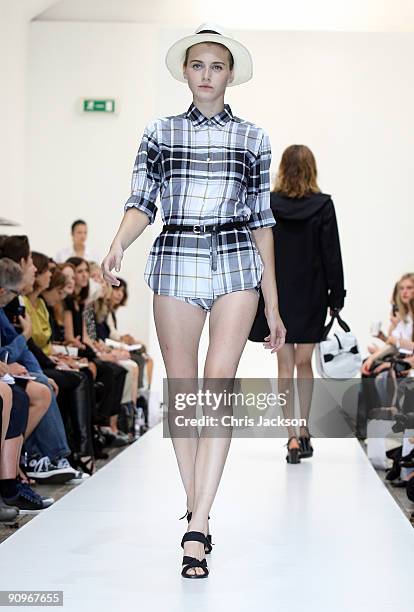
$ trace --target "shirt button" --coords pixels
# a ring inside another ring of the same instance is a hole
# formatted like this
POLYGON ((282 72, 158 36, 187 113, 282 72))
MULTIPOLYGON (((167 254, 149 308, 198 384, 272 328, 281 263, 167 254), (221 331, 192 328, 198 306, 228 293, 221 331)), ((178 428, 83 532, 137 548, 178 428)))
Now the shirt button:
POLYGON ((210 157, 207 157, 206 161, 209 162, 210 162, 210 157))

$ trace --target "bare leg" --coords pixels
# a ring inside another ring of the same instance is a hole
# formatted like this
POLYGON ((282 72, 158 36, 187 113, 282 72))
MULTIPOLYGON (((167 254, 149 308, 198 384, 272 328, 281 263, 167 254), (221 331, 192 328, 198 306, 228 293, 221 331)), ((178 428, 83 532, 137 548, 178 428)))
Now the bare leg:
POLYGON ((20 453, 23 441, 23 436, 21 435, 17 437, 5 440, 1 450, 0 469, 0 479, 16 479, 18 472, 18 468, 20 453))
MULTIPOLYGON (((254 290, 244 290, 220 296, 214 303, 211 311, 209 324, 210 340, 204 370, 205 387, 216 391, 231 390, 226 382, 234 378, 244 348, 257 310, 258 296, 254 290), (217 385, 225 388, 216 389, 217 385)), ((231 441, 231 428, 220 437, 211 432, 205 432, 203 427, 199 439, 195 467, 195 494, 192 518, 187 531, 200 531, 207 535, 208 525, 208 516, 220 482, 231 441)), ((200 559, 204 559, 204 544, 189 541, 185 543, 184 554, 200 559)), ((202 568, 188 570, 188 574, 196 573, 203 574, 202 568)), ((216 416, 223 414, 223 410, 218 410, 216 416)))
MULTIPOLYGON (((294 344, 286 344, 277 352, 278 364, 278 372, 279 392, 286 393, 286 403, 283 409, 284 418, 289 419, 294 419, 295 399, 294 377, 295 357, 295 348, 294 344)), ((297 436, 296 428, 293 426, 288 426, 288 437, 297 436)), ((298 440, 294 439, 289 443, 289 448, 299 448, 298 440)))
POLYGON ((151 387, 153 370, 153 359, 150 357, 148 357, 146 362, 145 366, 147 370, 147 376, 148 388, 150 388, 151 387))
POLYGON ((295 363, 297 370, 297 377, 298 393, 300 406, 301 418, 306 419, 306 427, 300 427, 300 436, 307 436, 308 432, 307 429, 313 393, 314 379, 311 360, 315 344, 298 344, 295 353, 295 363))
POLYGON ((3 446, 9 425, 11 409, 12 405, 12 392, 9 386, 5 383, 0 383, 0 394, 2 401, 2 421, 0 450, 3 446))
POLYGON ((46 385, 32 381, 29 381, 26 387, 26 393, 28 394, 30 403, 28 421, 25 433, 24 434, 26 440, 29 437, 36 427, 47 411, 51 401, 51 391, 46 385))
MULTIPOLYGON (((197 306, 192 305, 173 297, 154 294, 154 300, 153 304, 155 325, 169 383, 169 402, 173 400, 176 393, 196 392, 198 385, 198 351, 200 339, 207 313, 197 306)), ((194 468, 198 442, 198 431, 194 428, 183 428, 182 437, 174 435, 176 428, 170 428, 172 441, 176 456, 180 473, 187 496, 187 508, 191 510, 194 502, 194 468)), ((184 412, 186 417, 195 416, 197 410, 187 407, 184 412)), ((175 414, 173 406, 168 405, 169 413, 175 414)))

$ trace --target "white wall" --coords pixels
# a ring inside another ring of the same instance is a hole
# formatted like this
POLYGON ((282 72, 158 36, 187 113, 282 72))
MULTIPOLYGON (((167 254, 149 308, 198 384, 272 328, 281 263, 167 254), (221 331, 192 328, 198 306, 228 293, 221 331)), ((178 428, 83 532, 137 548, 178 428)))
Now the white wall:
MULTIPOLYGON (((247 32, 234 33, 250 47, 255 61, 255 80, 227 92, 234 113, 262 125, 270 134, 273 151, 273 174, 285 147, 293 143, 306 143, 315 153, 320 170, 320 187, 333 195, 339 220, 348 296, 344 315, 360 338, 363 349, 368 341, 370 320, 387 319, 389 295, 396 277, 413 268, 411 249, 412 220, 410 178, 413 173, 411 118, 414 94, 409 78, 414 50, 414 35, 407 33, 375 33, 247 32)), ((172 80, 163 63, 165 52, 171 42, 188 31, 154 25, 39 22, 31 24, 28 134, 29 158, 26 199, 26 216, 33 247, 53 254, 67 238, 69 224, 76 216, 84 217, 90 224, 92 246, 104 252, 119 222, 124 200, 128 197, 130 174, 144 124, 153 117, 183 112, 192 100, 186 86, 172 80), (120 116, 80 116, 74 108, 78 96, 119 96, 123 107, 120 116)), ((151 292, 142 279, 147 253, 161 221, 159 216, 157 226, 149 228, 127 253, 123 273, 132 285, 130 306, 122 315, 121 324, 146 341, 157 360, 156 376, 163 371, 151 317, 151 292)), ((274 376, 275 360, 259 345, 248 343, 238 372, 240 376, 274 376)), ((207 344, 204 334, 200 358, 207 344)))
MULTIPOLYGON (((31 18, 41 11, 56 3, 50 0, 27 0, 17 3, 12 0, 0 0, 0 135, 0 170, 1 184, 0 217, 5 217, 20 223, 24 223, 24 206, 23 202, 25 182, 26 144, 26 112, 27 92, 26 88, 27 70, 27 58, 28 24, 31 18)), ((1 232, 10 231, 5 227, 1 232)))

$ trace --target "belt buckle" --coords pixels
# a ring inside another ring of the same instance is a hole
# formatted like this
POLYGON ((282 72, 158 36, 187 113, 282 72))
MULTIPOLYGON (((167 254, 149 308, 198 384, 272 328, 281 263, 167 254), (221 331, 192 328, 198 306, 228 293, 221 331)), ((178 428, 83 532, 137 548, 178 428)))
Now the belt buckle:
POLYGON ((202 233, 201 231, 201 227, 203 226, 199 225, 193 225, 193 232, 196 234, 200 234, 202 233))

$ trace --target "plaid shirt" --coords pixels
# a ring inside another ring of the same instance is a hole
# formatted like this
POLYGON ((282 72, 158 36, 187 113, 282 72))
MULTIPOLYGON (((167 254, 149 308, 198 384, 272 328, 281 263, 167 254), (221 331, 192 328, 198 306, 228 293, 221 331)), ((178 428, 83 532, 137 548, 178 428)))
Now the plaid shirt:
POLYGON ((212 297, 233 291, 259 286, 263 268, 260 255, 251 237, 250 230, 274 226, 275 222, 270 206, 269 170, 271 158, 270 144, 267 134, 256 125, 234 116, 227 103, 221 112, 209 119, 192 103, 187 112, 180 115, 158 119, 146 125, 132 174, 131 194, 123 209, 135 207, 148 215, 151 225, 157 214, 156 197, 160 194, 163 223, 198 225, 221 224, 231 221, 245 221, 248 229, 223 231, 214 236, 209 233, 198 235, 188 232, 173 233, 163 232, 157 238, 151 249, 144 276, 148 284, 156 293, 181 297, 212 297))

